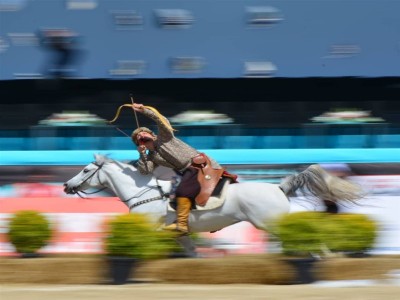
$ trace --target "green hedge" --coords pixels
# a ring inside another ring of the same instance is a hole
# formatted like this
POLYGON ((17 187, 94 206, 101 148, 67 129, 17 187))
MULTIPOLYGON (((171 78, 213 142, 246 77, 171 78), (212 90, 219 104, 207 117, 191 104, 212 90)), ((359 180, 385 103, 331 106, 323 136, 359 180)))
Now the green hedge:
POLYGON ((179 248, 174 238, 175 234, 163 231, 157 231, 154 225, 150 222, 150 218, 146 215, 142 214, 134 213, 132 214, 127 214, 119 215, 109 222, 109 227, 105 241, 105 250, 108 256, 117 256, 132 257, 142 259, 160 258, 165 257, 173 251, 179 248))
POLYGON ((8 237, 18 253, 25 254, 30 254, 35 253, 38 251, 48 243, 52 236, 52 231, 50 223, 41 213, 31 210, 23 210, 14 214, 10 221, 9 226, 8 237))
POLYGON ((283 253, 289 255, 307 255, 311 253, 320 254, 327 250, 334 252, 346 252, 365 251, 373 247, 374 242, 377 235, 378 226, 376 222, 367 216, 360 214, 331 214, 320 212, 297 212, 283 216, 277 223, 275 229, 275 233, 281 242, 283 253))

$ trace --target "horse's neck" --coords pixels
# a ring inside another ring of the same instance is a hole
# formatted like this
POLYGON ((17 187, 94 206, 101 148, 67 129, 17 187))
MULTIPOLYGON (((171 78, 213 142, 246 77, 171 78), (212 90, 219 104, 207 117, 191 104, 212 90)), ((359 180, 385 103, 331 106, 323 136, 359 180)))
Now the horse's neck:
POLYGON ((157 180, 153 175, 142 175, 137 169, 130 165, 121 163, 116 164, 114 163, 109 163, 103 167, 103 173, 106 177, 103 182, 107 187, 114 191, 115 194, 124 202, 129 206, 136 202, 143 200, 152 198, 161 195, 159 188, 160 186, 164 192, 168 192, 171 185, 170 181, 166 180, 157 180))

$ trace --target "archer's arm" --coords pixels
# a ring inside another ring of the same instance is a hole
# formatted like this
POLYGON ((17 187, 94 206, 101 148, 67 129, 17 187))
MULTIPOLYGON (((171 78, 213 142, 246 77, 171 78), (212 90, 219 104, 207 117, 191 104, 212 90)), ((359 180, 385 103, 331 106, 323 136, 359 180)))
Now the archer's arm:
POLYGON ((173 130, 173 129, 169 122, 167 118, 162 115, 155 109, 149 106, 145 106, 142 104, 135 104, 137 103, 133 104, 133 109, 136 111, 141 113, 146 116, 155 121, 157 125, 159 130, 158 135, 162 137, 163 140, 167 140, 174 137, 173 130))

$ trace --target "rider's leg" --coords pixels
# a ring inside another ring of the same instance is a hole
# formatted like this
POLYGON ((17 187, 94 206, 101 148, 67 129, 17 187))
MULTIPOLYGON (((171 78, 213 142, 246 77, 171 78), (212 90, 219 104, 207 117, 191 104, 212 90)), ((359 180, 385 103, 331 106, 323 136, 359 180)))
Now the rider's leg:
POLYGON ((183 197, 177 197, 176 201, 177 203, 177 223, 174 223, 163 228, 165 230, 178 231, 183 233, 187 233, 189 232, 188 227, 188 220, 191 208, 191 201, 189 198, 183 197))
POLYGON ((176 210, 177 212, 177 223, 164 227, 164 229, 169 230, 178 231, 184 233, 188 233, 188 219, 192 203, 191 199, 193 199, 197 196, 200 191, 200 185, 197 179, 198 171, 196 168, 188 167, 184 172, 182 176, 181 181, 175 192, 176 196, 176 200, 177 206, 176 210))

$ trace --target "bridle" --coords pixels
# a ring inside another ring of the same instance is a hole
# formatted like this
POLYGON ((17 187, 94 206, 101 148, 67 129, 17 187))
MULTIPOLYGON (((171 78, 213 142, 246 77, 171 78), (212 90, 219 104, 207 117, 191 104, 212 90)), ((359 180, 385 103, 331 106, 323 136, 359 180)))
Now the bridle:
MULTIPOLYGON (((81 181, 77 186, 72 189, 72 191, 73 193, 78 195, 79 197, 83 199, 87 199, 87 197, 82 196, 80 193, 87 195, 90 195, 98 193, 106 189, 108 187, 104 187, 93 192, 91 192, 79 191, 78 188, 83 184, 89 180, 96 174, 97 174, 99 170, 103 167, 104 163, 98 164, 95 162, 93 162, 91 163, 97 166, 97 169, 91 174, 86 178, 81 181)), ((100 183, 100 180, 99 181, 100 183)))

